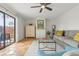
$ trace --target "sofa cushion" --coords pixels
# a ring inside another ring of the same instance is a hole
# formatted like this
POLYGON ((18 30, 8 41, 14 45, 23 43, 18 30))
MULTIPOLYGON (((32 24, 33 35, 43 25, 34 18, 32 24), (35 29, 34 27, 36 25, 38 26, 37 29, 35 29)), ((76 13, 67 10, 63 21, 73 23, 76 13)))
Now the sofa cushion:
POLYGON ((78 41, 79 43, 79 32, 77 32, 74 38, 74 40, 78 41))
POLYGON ((79 33, 79 30, 66 30, 65 32, 65 36, 69 38, 72 38, 73 40, 73 38, 78 31, 79 33))
POLYGON ((59 36, 63 36, 64 31, 62 30, 60 31, 56 31, 55 35, 59 36))

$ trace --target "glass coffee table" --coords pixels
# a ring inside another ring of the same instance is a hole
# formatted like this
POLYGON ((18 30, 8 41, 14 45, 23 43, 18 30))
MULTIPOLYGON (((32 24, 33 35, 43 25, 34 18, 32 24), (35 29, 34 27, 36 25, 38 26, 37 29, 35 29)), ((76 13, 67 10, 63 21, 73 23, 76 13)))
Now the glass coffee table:
POLYGON ((39 39, 38 42, 38 47, 40 50, 47 51, 56 51, 56 42, 52 39, 39 39))

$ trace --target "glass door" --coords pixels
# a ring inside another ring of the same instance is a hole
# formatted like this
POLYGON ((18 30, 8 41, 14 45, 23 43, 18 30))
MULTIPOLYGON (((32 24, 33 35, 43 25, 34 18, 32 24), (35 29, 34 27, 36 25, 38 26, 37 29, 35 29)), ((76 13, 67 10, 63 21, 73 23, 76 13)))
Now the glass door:
POLYGON ((0 49, 4 48, 5 43, 4 40, 4 13, 2 12, 0 12, 0 49))
POLYGON ((4 48, 9 45, 10 45, 15 42, 15 18, 1 11, 0 12, 0 49, 4 48))
POLYGON ((14 25, 15 19, 14 18, 7 14, 5 14, 5 46, 7 46, 15 42, 15 23, 14 25))

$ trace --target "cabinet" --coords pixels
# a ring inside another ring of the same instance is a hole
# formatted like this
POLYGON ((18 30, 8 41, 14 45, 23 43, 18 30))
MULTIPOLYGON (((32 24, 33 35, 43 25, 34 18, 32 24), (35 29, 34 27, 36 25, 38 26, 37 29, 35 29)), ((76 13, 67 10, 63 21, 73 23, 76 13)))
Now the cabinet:
POLYGON ((33 25, 27 25, 26 28, 26 37, 35 37, 35 26, 33 25))

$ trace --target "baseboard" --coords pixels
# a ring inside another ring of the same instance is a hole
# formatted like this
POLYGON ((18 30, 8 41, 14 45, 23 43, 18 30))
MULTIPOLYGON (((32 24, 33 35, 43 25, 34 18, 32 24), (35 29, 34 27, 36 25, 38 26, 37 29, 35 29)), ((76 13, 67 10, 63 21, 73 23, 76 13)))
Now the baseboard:
POLYGON ((22 42, 20 41, 25 40, 25 38, 19 40, 16 42, 22 42))
POLYGON ((36 39, 36 37, 27 37, 24 39, 36 39))

